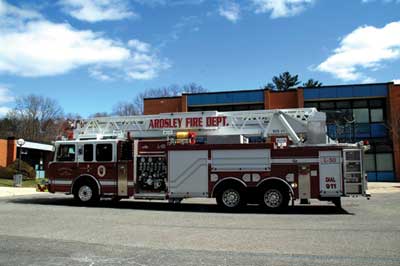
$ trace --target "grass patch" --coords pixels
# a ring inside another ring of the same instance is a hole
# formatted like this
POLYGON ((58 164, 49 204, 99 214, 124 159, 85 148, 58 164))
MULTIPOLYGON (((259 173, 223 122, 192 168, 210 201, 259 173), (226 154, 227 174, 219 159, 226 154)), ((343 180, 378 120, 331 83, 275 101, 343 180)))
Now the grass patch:
MULTIPOLYGON (((22 187, 36 187, 36 186, 38 182, 37 180, 23 180, 22 185, 22 187)), ((12 187, 13 185, 13 180, 11 179, 6 179, 0 178, 0 186, 7 187, 12 187)))

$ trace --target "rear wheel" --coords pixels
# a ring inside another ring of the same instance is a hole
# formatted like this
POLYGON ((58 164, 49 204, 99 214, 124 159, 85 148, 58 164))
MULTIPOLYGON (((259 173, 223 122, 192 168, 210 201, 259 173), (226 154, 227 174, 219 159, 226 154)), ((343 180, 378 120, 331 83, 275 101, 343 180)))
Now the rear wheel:
POLYGON ((281 211, 287 208, 290 198, 288 191, 279 187, 268 187, 264 189, 263 189, 261 194, 262 196, 261 202, 264 207, 269 210, 276 211, 281 211))
POLYGON ((333 199, 332 202, 337 208, 341 209, 342 208, 341 199, 340 197, 333 199))
POLYGON ((84 181, 83 182, 79 182, 74 189, 74 196, 75 200, 82 204, 91 204, 96 203, 100 200, 98 189, 96 185, 94 182, 84 181))
POLYGON ((245 205, 245 201, 244 194, 243 190, 240 189, 236 187, 226 187, 222 189, 221 189, 217 196, 217 204, 221 207, 227 210, 236 210, 245 205))

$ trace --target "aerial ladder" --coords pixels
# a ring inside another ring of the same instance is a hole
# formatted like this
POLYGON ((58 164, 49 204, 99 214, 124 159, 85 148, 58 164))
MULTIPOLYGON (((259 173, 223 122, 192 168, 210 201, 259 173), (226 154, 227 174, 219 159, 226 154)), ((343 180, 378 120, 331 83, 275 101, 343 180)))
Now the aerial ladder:
POLYGON ((318 111, 314 108, 299 108, 295 109, 260 110, 248 111, 220 112, 216 111, 169 113, 164 113, 156 115, 123 116, 107 117, 98 117, 74 122, 74 138, 79 140, 92 139, 118 138, 123 139, 129 136, 137 139, 154 138, 165 138, 173 136, 178 132, 185 131, 195 132, 196 135, 205 137, 210 136, 242 135, 248 137, 261 137, 266 138, 276 136, 287 136, 293 144, 301 145, 304 144, 324 144, 329 142, 326 133, 326 118, 324 113, 318 111))

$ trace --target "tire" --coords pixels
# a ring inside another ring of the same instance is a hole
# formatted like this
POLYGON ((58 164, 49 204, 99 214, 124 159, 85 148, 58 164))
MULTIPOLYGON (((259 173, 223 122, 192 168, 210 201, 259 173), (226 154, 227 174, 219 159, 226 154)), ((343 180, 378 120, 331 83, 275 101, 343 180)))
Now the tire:
POLYGON ((74 197, 77 202, 84 205, 91 205, 97 203, 100 199, 98 190, 97 185, 93 182, 92 182, 88 180, 87 181, 83 181, 78 183, 74 189, 74 197))
POLYGON ((260 198, 261 203, 267 210, 271 211, 275 211, 279 212, 285 210, 288 206, 289 201, 290 199, 289 192, 285 189, 275 186, 271 186, 273 187, 268 187, 264 188, 261 192, 261 200, 260 198))
POLYGON ((245 200, 245 194, 243 190, 235 186, 226 186, 221 189, 217 195, 217 204, 222 208, 226 210, 237 210, 244 206, 246 201, 245 200))
POLYGON ((341 198, 339 197, 334 199, 333 198, 332 202, 337 208, 342 209, 341 198))

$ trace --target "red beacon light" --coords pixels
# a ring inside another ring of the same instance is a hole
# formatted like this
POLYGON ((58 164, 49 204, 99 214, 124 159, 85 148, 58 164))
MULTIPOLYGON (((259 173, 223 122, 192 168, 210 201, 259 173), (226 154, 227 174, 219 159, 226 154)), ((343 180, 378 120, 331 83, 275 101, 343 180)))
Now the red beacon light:
POLYGON ((189 132, 188 136, 189 140, 189 144, 194 145, 192 144, 196 144, 196 136, 197 136, 196 132, 189 132))

